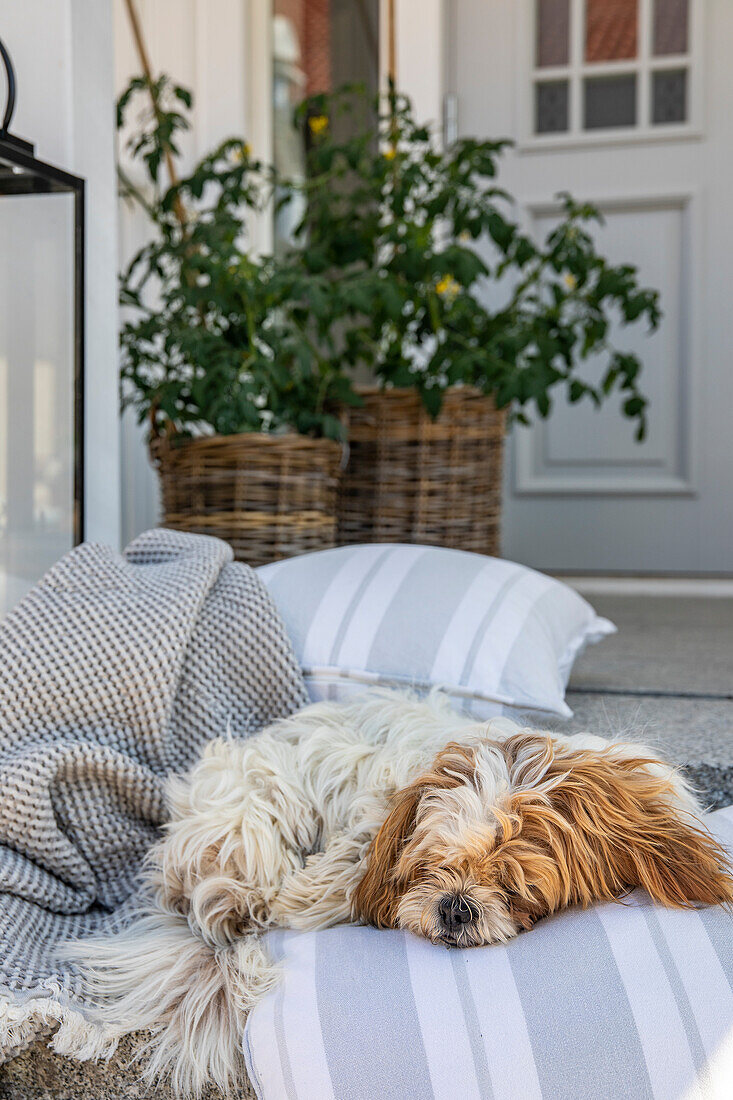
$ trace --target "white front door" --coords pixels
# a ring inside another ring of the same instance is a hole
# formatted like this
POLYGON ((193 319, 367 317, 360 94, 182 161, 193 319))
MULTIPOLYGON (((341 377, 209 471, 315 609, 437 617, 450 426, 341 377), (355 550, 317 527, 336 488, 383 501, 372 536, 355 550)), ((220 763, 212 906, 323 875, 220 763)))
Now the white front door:
POLYGON ((733 2, 716 0, 452 0, 448 83, 457 92, 460 133, 513 138, 517 146, 506 158, 502 182, 518 200, 518 214, 540 235, 549 229, 558 210, 553 196, 565 190, 599 205, 606 222, 597 235, 599 247, 614 260, 637 264, 642 282, 660 289, 664 320, 655 336, 623 329, 615 337, 620 345, 637 351, 644 364, 642 388, 650 400, 648 439, 638 445, 615 397, 601 412, 556 400, 550 420, 513 432, 505 506, 504 555, 557 571, 733 573, 733 365, 730 360, 733 274, 733 212, 730 198, 733 173, 733 2))

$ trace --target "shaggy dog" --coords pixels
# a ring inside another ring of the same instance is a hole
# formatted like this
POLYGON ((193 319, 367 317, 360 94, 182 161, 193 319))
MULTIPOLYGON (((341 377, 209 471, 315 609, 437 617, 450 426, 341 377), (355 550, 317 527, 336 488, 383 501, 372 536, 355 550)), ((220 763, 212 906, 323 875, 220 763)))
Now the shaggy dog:
POLYGON ((145 873, 145 906, 128 928, 113 937, 86 940, 69 947, 101 1001, 100 1020, 111 1035, 144 1028, 151 1032, 149 1074, 171 1073, 176 1092, 196 1092, 211 1078, 223 1089, 242 1072, 241 1037, 246 1012, 278 979, 261 943, 261 934, 271 928, 316 929, 351 920, 410 931, 441 945, 467 947, 506 941, 561 907, 619 897, 639 885, 663 905, 680 907, 733 902, 733 881, 727 856, 697 818, 699 807, 679 774, 638 745, 611 743, 590 735, 567 737, 523 729, 502 718, 482 725, 454 714, 439 696, 422 703, 408 697, 377 695, 346 704, 320 703, 272 726, 250 740, 214 740, 188 776, 172 778, 168 788, 171 817, 164 837, 150 852, 145 873))

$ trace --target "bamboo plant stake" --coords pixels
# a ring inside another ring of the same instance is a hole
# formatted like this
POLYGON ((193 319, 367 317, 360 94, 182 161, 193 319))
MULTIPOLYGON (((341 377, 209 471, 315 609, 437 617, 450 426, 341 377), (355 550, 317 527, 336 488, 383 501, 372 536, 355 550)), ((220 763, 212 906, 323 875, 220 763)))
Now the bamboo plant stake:
MULTIPOLYGON (((147 82, 152 106, 156 119, 160 123, 161 114, 158 98, 154 88, 152 69, 138 14, 133 0, 125 0, 125 4, 129 18, 133 36, 142 70, 147 82)), ((180 196, 176 194, 173 205, 173 211, 181 227, 185 231, 187 224, 187 217, 185 208, 180 196)), ((179 184, 179 178, 170 149, 166 147, 165 154, 165 160, 171 186, 179 184)), ((157 403, 152 403, 149 414, 152 436, 157 435, 157 403)))
POLYGON ((397 141, 396 137, 397 127, 395 118, 396 104, 397 59, 396 50, 396 0, 387 0, 388 57, 387 61, 388 77, 388 89, 390 108, 392 119, 390 148, 393 157, 397 150, 397 141))
MULTIPOLYGON (((125 0, 125 5, 127 10, 136 47, 142 70, 148 84, 152 106, 157 120, 160 121, 160 108, 157 96, 154 91, 154 85, 151 64, 134 0, 125 0)), ((180 181, 170 149, 166 148, 165 153, 165 159, 171 185, 175 185, 180 181)), ((174 212, 181 226, 185 227, 187 223, 186 212, 179 195, 174 200, 174 212)))

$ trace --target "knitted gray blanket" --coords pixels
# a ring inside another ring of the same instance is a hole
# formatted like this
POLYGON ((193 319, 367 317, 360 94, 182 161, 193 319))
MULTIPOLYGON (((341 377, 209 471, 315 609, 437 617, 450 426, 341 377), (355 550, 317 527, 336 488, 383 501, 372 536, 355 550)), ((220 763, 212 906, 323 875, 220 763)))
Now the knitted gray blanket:
POLYGON ((0 626, 0 1062, 15 1055, 37 1037, 53 1032, 52 1048, 82 1058, 111 1052, 113 1044, 86 1018, 90 1005, 71 966, 56 959, 57 942, 120 926, 132 905, 137 867, 166 816, 163 794, 164 776, 192 766, 206 740, 219 736, 247 737, 278 716, 285 716, 306 702, 304 683, 282 623, 264 587, 250 568, 233 562, 230 547, 216 539, 156 529, 141 536, 121 555, 100 545, 84 544, 60 560, 0 626))

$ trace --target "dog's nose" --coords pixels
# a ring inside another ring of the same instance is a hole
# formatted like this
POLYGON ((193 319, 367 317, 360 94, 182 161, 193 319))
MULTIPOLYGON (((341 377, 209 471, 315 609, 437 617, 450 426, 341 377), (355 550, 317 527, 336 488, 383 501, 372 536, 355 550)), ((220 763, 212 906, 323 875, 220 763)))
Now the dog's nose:
POLYGON ((444 926, 449 933, 454 934, 461 930, 463 925, 470 922, 472 918, 471 910, 465 899, 458 895, 444 895, 439 904, 439 913, 444 926))

